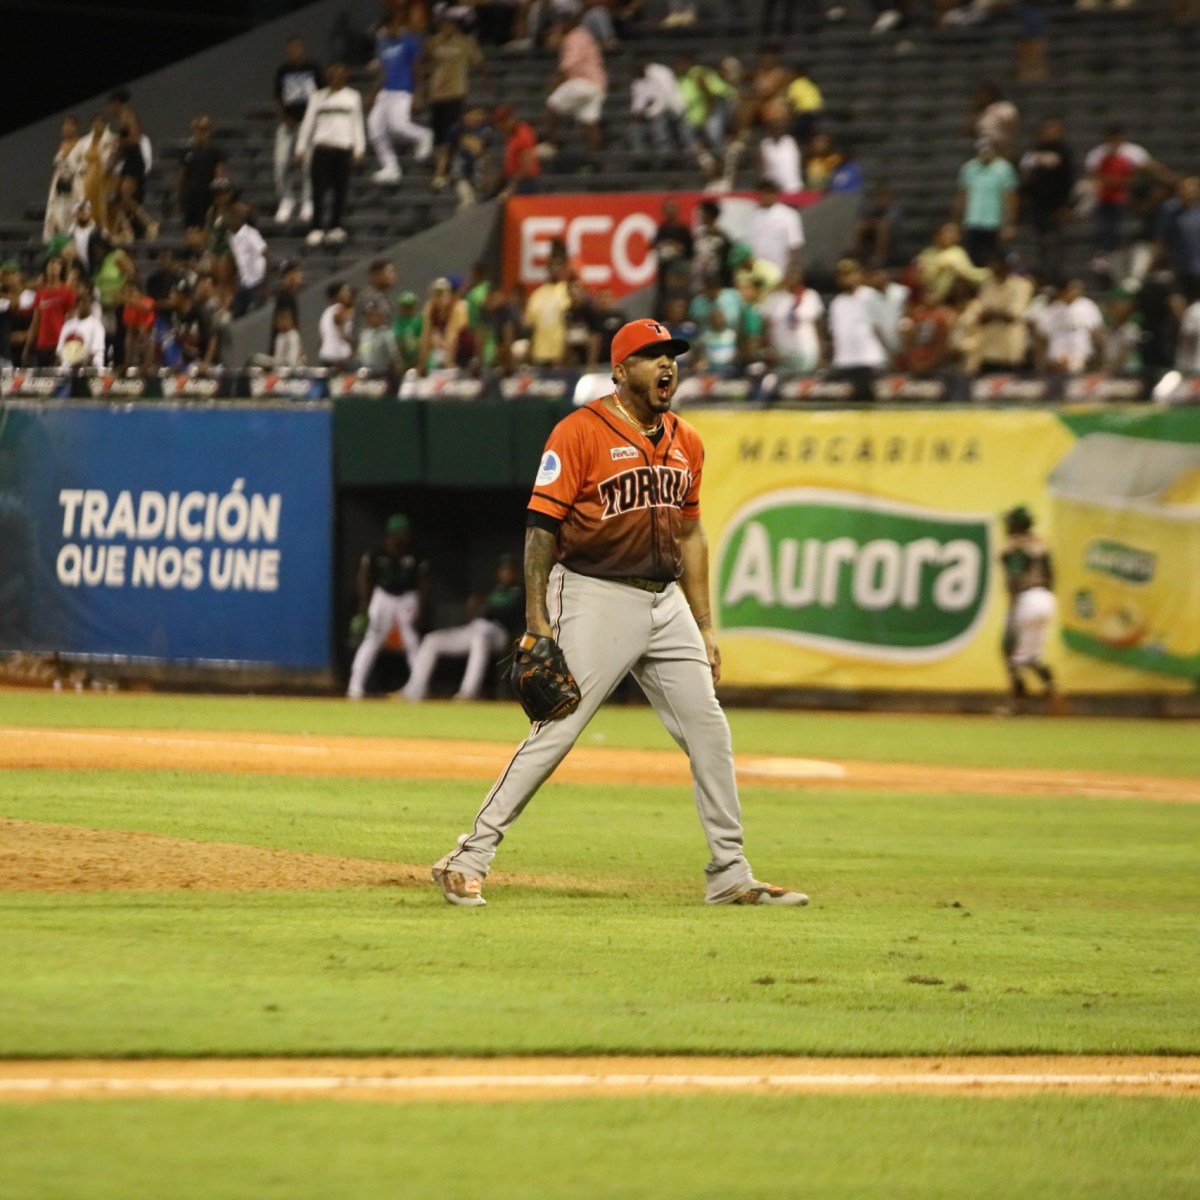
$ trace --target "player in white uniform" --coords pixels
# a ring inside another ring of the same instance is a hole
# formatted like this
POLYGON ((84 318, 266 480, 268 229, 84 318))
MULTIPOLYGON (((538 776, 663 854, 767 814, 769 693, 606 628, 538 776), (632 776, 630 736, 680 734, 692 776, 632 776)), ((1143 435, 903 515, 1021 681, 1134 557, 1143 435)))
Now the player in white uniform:
POLYGON ((1053 589, 1053 568, 1050 553, 1042 539, 1033 532, 1033 518, 1027 507, 1018 506, 1004 515, 1007 540, 1000 556, 1010 598, 1010 604, 1003 645, 1006 667, 1010 682, 1010 698, 1004 712, 1017 713, 1028 695, 1024 672, 1029 670, 1040 680, 1053 711, 1061 712, 1062 704, 1051 669, 1044 660, 1047 641, 1057 613, 1057 604, 1053 589))
POLYGON ((411 673, 420 644, 417 628, 423 589, 427 584, 427 564, 418 562, 409 549, 411 535, 409 521, 402 513, 388 518, 385 542, 363 556, 359 569, 358 586, 360 608, 358 620, 365 614, 368 625, 353 662, 347 693, 349 699, 363 699, 367 681, 377 656, 393 628, 399 629, 411 673))
POLYGON ((655 321, 641 320, 624 325, 612 342, 614 393, 576 410, 557 425, 547 443, 529 506, 525 546, 526 628, 530 635, 551 637, 559 644, 583 695, 577 710, 561 720, 535 724, 486 798, 472 829, 432 870, 448 901, 459 906, 483 905, 482 884, 504 834, 575 743, 597 709, 627 673, 632 672, 669 732, 690 758, 696 805, 709 850, 704 898, 711 904, 804 905, 807 896, 756 880, 743 853, 743 835, 729 727, 715 693, 721 662, 711 617, 707 541, 700 519, 699 493, 704 451, 696 431, 669 411, 679 378, 675 358, 690 347, 655 321))

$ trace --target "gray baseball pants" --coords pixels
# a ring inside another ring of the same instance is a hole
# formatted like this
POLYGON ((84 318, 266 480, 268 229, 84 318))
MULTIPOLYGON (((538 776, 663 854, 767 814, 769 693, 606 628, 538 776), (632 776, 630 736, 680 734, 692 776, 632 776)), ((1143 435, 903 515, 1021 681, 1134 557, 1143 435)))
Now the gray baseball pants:
POLYGON ((743 851, 743 837, 729 726, 715 694, 703 640, 681 589, 673 584, 657 595, 622 583, 589 577, 555 566, 549 579, 548 606, 552 627, 583 696, 578 710, 563 720, 535 725, 485 799, 470 834, 438 865, 470 875, 485 876, 505 833, 576 742, 591 718, 628 671, 632 672, 668 731, 689 757, 697 809, 711 857, 706 869, 706 900, 715 901, 730 891, 740 891, 754 881, 743 851))

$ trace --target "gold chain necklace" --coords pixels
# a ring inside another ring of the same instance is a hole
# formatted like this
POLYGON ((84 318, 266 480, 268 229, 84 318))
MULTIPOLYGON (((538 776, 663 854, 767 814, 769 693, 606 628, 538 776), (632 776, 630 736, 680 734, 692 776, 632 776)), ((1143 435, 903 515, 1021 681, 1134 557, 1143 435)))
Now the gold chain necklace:
POLYGON ((621 402, 619 394, 614 392, 613 397, 618 409, 625 419, 642 433, 648 436, 656 433, 661 430, 663 422, 661 416, 655 425, 645 425, 630 413, 621 402))

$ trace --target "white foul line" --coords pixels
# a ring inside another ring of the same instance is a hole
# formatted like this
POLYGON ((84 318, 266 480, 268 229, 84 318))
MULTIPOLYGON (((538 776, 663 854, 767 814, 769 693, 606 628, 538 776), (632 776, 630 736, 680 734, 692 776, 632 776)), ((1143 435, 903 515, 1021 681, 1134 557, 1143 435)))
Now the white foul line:
POLYGON ((935 1089, 940 1091, 1003 1089, 1051 1089, 1084 1090, 1142 1088, 1200 1089, 1200 1073, 1151 1072, 1141 1073, 997 1073, 951 1074, 927 1072, 794 1074, 494 1074, 419 1076, 253 1076, 217 1078, 53 1077, 0 1079, 0 1095, 92 1092, 173 1095, 366 1091, 475 1092, 506 1089, 530 1091, 676 1088, 717 1091, 732 1091, 771 1088, 790 1091, 935 1089))

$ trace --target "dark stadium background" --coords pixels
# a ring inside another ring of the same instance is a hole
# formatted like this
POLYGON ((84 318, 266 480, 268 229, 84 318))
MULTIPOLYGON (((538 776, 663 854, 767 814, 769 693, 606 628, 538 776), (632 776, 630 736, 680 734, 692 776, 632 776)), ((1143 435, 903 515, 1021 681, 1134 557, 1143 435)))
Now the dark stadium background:
POLYGON ((238 34, 246 29, 304 6, 304 0, 0 0, 0 40, 6 48, 7 69, 4 104, 0 105, 0 133, 10 132, 238 34))

